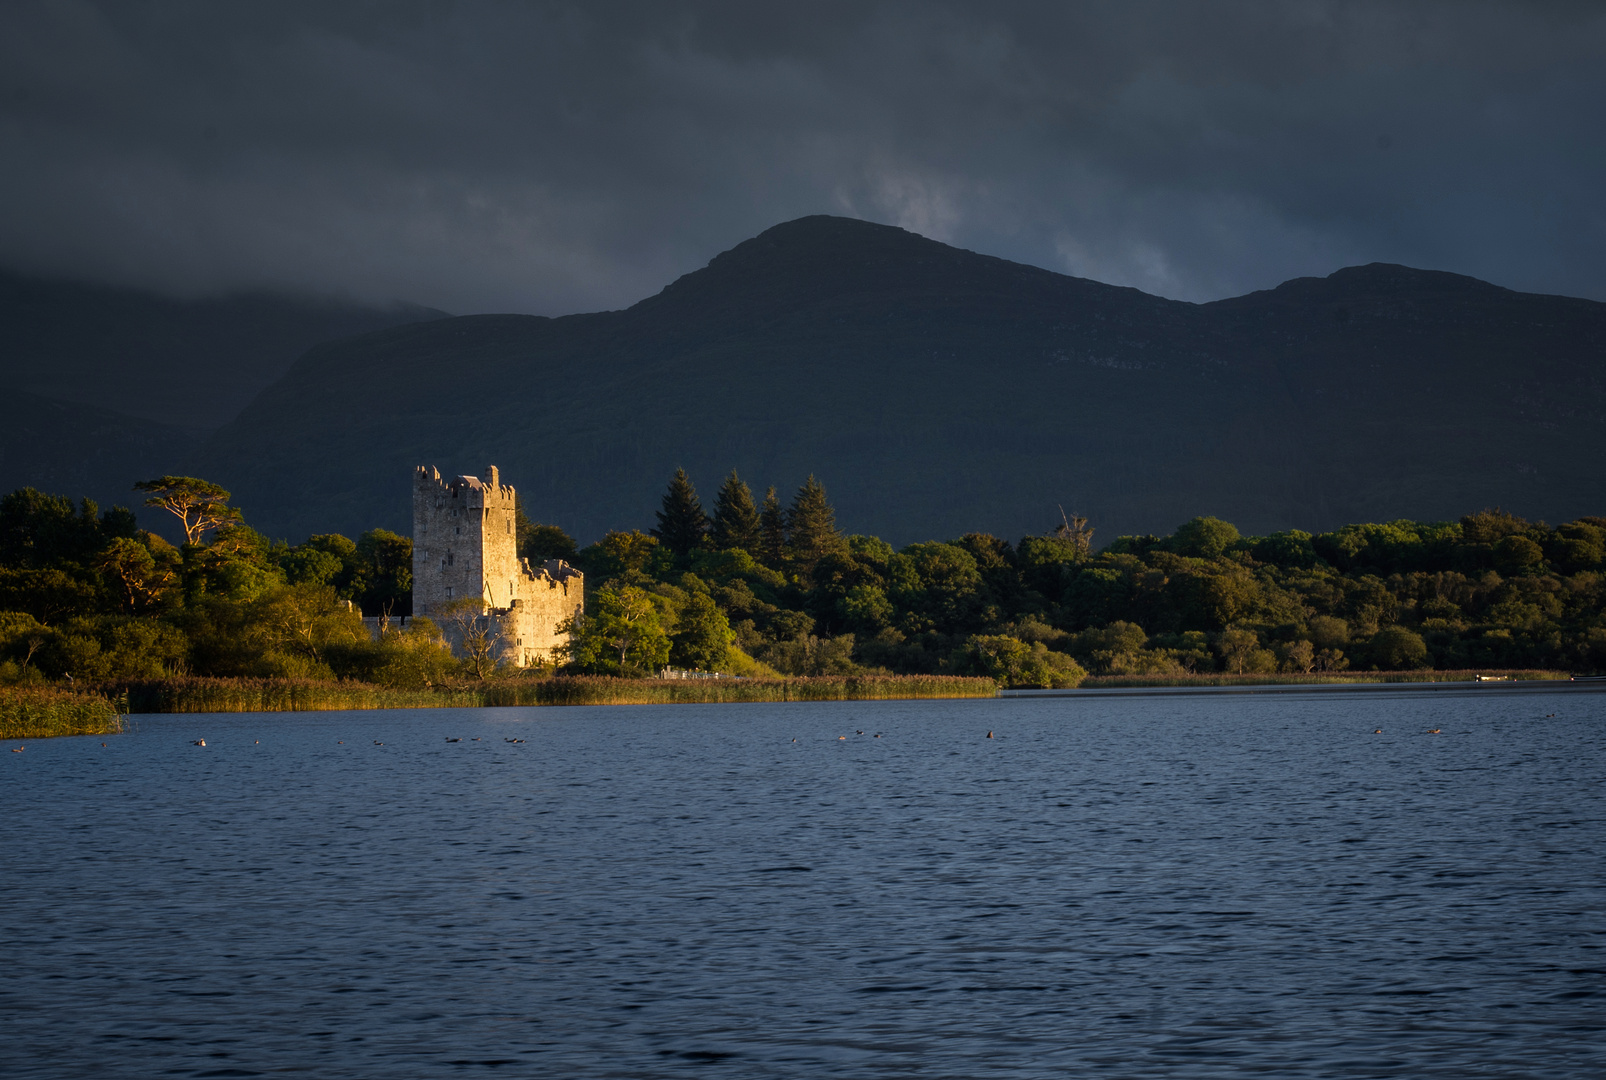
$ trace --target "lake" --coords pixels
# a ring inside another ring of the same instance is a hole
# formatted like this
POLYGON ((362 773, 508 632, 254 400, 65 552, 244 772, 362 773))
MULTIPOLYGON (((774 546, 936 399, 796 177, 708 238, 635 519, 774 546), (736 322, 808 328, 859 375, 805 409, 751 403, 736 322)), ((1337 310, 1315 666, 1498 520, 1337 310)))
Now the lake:
POLYGON ((777 1077, 1580 1077, 1606 1074, 1606 693, 1476 691, 1025 698, 981 701, 455 710, 138 717, 130 735, 37 742, 0 758, 0 1007, 7 1019, 0 1071, 10 1077, 306 1076, 777 1077))

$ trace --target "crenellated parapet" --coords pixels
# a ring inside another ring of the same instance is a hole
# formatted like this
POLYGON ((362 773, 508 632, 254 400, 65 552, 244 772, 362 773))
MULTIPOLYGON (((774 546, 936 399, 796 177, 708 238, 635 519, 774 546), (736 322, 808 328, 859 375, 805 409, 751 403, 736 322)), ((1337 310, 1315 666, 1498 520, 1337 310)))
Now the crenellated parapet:
POLYGON ((517 554, 516 490, 500 482, 499 469, 490 465, 483 476, 444 477, 434 467, 416 467, 413 498, 414 524, 414 613, 435 619, 444 629, 450 621, 449 614, 475 604, 479 614, 497 619, 506 657, 518 665, 550 659, 554 649, 566 642, 556 628, 583 609, 583 574, 560 560, 551 560, 536 568, 517 554))

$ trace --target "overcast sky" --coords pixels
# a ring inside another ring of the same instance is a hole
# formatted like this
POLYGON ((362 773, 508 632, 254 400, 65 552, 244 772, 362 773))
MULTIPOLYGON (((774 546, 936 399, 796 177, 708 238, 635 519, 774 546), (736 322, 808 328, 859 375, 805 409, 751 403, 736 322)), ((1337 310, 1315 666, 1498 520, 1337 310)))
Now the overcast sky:
POLYGON ((416 301, 457 312, 516 311, 551 314, 626 306, 767 227, 811 212, 893 223, 958 246, 1181 299, 1208 300, 1379 259, 1461 272, 1515 288, 1606 298, 1606 3, 1446 2, 908 3, 333 3, 4 2, 0 22, 0 266, 189 294, 264 287, 416 301))

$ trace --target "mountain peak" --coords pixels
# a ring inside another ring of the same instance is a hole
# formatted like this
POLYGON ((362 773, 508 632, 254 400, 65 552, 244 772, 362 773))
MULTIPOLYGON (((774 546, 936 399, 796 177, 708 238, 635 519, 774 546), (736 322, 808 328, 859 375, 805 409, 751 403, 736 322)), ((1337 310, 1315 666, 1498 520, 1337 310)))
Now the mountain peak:
POLYGON ((656 295, 636 305, 633 311, 656 311, 667 307, 702 307, 741 311, 761 319, 809 305, 844 303, 860 307, 939 296, 945 305, 962 296, 1042 297, 1050 292, 1062 303, 1068 293, 1121 298, 1121 302, 1171 303, 1160 298, 954 247, 895 226, 830 215, 812 215, 779 224, 715 257, 703 268, 683 276, 656 295))

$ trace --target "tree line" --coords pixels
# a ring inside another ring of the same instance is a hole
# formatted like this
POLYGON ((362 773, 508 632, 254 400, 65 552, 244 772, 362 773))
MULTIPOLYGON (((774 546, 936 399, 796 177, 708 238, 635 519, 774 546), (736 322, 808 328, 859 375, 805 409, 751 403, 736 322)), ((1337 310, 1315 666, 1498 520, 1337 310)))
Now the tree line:
MULTIPOLYGON (((1072 686, 1089 673, 1167 677, 1198 673, 1545 667, 1595 673, 1606 668, 1606 518, 1587 517, 1553 527, 1492 509, 1453 522, 1361 524, 1315 535, 1295 530, 1256 537, 1212 517, 1195 518, 1165 536, 1125 536, 1095 550, 1086 520, 1063 516, 1043 533, 1012 541, 982 533, 903 546, 841 531, 824 487, 812 476, 784 503, 772 486, 761 499, 732 471, 706 509, 689 475, 675 471, 651 529, 612 532, 583 549, 559 527, 519 516, 519 552, 535 562, 562 557, 586 571, 587 601, 562 665, 571 672, 638 676, 669 666, 742 674, 942 673, 988 675, 1007 685, 1072 686)), ((187 537, 178 548, 137 526, 133 513, 22 489, 0 499, 0 682, 150 678, 181 674, 357 678, 419 688, 473 675, 425 619, 373 639, 359 616, 410 613, 411 541, 386 530, 313 536, 296 546, 270 540, 247 525, 224 489, 194 478, 165 477, 140 485, 148 504, 174 513, 187 537)))
POLYGON ((191 675, 362 679, 418 689, 450 679, 459 667, 436 630, 426 625, 413 634, 386 633, 377 642, 362 623, 362 613, 404 615, 410 612, 412 540, 378 528, 354 540, 337 534, 316 535, 295 546, 272 541, 244 523, 227 490, 202 479, 168 476, 140 484, 148 505, 167 510, 178 518, 186 540, 178 547, 139 526, 133 513, 121 507, 103 511, 90 499, 78 502, 25 487, 0 498, 0 683, 150 679, 191 675))
POLYGON ((1166 536, 1122 536, 1097 551, 1086 519, 1064 516, 1044 533, 1011 541, 982 532, 894 549, 879 538, 841 533, 823 487, 811 476, 785 507, 771 487, 760 505, 735 471, 725 478, 710 509, 705 509, 689 476, 677 470, 649 532, 616 532, 578 553, 593 597, 574 662, 599 673, 641 670, 664 661, 705 668, 753 660, 788 675, 874 670, 990 675, 1009 685, 1072 685, 1087 674, 1168 677, 1188 674, 1537 667, 1592 672, 1606 670, 1606 518, 1588 517, 1553 527, 1493 508, 1451 522, 1358 524, 1316 535, 1297 530, 1252 537, 1213 517, 1194 518, 1166 536))

